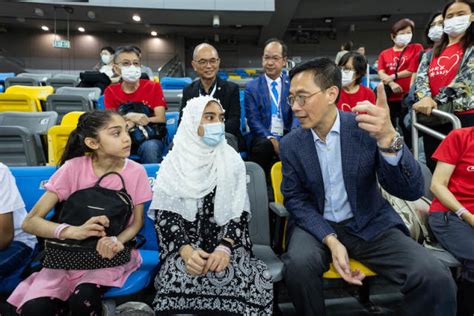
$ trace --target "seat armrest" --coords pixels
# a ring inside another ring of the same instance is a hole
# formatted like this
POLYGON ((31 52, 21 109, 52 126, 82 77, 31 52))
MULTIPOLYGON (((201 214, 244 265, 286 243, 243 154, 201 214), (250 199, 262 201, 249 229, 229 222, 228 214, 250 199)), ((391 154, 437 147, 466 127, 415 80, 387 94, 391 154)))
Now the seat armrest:
POLYGON ((271 210, 277 215, 280 217, 288 217, 289 215, 289 214, 284 205, 280 203, 272 202, 269 205, 271 210))

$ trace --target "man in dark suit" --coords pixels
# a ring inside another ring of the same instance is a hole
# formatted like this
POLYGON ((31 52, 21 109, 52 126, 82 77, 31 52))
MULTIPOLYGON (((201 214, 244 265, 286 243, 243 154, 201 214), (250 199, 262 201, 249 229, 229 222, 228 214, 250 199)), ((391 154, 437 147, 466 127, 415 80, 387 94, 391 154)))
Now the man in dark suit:
POLYGON ((408 232, 401 219, 391 206, 381 195, 377 181, 388 192, 403 199, 416 201, 423 193, 423 176, 419 166, 391 124, 388 106, 382 84, 378 89, 376 106, 366 101, 360 103, 352 110, 358 114, 338 112, 336 105, 341 87, 341 72, 329 58, 319 58, 292 69, 289 103, 302 128, 294 130, 282 140, 280 156, 282 161, 283 182, 281 187, 286 207, 290 213, 289 226, 289 244, 283 259, 286 267, 285 280, 298 315, 325 315, 322 281, 322 274, 327 271, 331 261, 344 280, 352 284, 361 285, 365 276, 359 271, 350 271, 349 256, 361 262, 380 275, 400 285, 404 298, 399 315, 456 315, 456 288, 449 271, 423 247, 407 236, 408 232))
POLYGON ((262 166, 268 176, 271 167, 275 162, 279 160, 279 151, 280 139, 291 130, 293 123, 293 114, 287 100, 289 89, 289 81, 286 75, 282 71, 287 62, 287 47, 283 41, 276 39, 270 39, 265 43, 262 60, 262 65, 265 73, 247 84, 245 91, 245 107, 247 122, 252 134, 252 140, 250 148, 250 159, 262 166))
POLYGON ((224 80, 220 79, 217 75, 219 69, 220 61, 217 50, 211 45, 206 43, 202 43, 195 47, 193 54, 192 66, 198 75, 199 79, 190 84, 183 89, 183 95, 180 110, 180 119, 181 121, 182 112, 188 100, 201 95, 210 95, 219 100, 225 111, 225 123, 226 139, 231 146, 237 149, 244 150, 245 144, 240 131, 240 117, 241 113, 240 106, 239 89, 237 84, 224 80))

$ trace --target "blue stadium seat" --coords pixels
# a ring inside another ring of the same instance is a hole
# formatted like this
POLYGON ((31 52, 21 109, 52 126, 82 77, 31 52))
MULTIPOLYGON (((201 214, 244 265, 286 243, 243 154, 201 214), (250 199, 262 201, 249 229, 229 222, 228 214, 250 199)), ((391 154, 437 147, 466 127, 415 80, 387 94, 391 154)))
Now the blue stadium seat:
POLYGON ((0 84, 0 93, 3 93, 5 89, 3 85, 0 84))
POLYGON ((189 77, 165 77, 160 80, 160 81, 162 88, 162 89, 179 90, 183 89, 186 86, 191 83, 192 83, 192 79, 189 77))
MULTIPOLYGON (((138 270, 131 275, 122 288, 114 288, 108 291, 105 295, 106 298, 111 298, 133 294, 148 286, 155 274, 159 261, 159 253, 157 240, 153 222, 149 217, 145 216, 145 223, 139 234, 145 237, 146 242, 140 249, 140 253, 143 259, 143 263, 138 270)), ((45 192, 44 185, 56 170, 56 166, 40 167, 15 167, 9 168, 16 180, 20 193, 24 200, 27 211, 30 211, 37 201, 45 192)), ((25 267, 20 267, 14 274, 3 280, 0 285, 0 292, 9 292, 13 290, 20 281, 20 276, 25 267)), ((144 166, 150 181, 150 185, 153 185, 159 166, 158 164, 146 164, 144 166)), ((145 207, 145 214, 146 214, 150 203, 147 203, 145 207)))
POLYGON ((171 144, 176 133, 178 127, 179 113, 180 112, 166 112, 166 116, 167 136, 167 144, 171 144))
POLYGON ((223 71, 218 71, 218 72, 217 76, 223 80, 227 80, 229 76, 227 72, 223 71))
POLYGON ((101 95, 98 99, 96 105, 96 109, 99 110, 103 110, 105 109, 104 96, 105 95, 101 95))
POLYGON ((15 73, 11 72, 8 72, 4 73, 0 73, 0 83, 2 84, 4 83, 6 78, 11 77, 15 77, 15 73))

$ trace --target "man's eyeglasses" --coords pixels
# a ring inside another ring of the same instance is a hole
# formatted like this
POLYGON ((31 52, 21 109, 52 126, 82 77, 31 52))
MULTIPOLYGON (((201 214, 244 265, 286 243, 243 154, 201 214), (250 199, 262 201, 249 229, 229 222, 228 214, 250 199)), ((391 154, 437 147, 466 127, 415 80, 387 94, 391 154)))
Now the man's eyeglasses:
POLYGON ((273 56, 269 56, 265 55, 264 57, 263 55, 263 59, 265 62, 274 61, 272 62, 277 62, 283 58, 282 56, 276 56, 278 55, 273 56))
POLYGON ((141 63, 138 61, 132 61, 134 62, 126 61, 122 61, 124 62, 120 62, 117 64, 124 67, 128 67, 133 65, 133 66, 137 67, 141 67, 141 63))
POLYGON ((300 106, 304 106, 307 99, 323 91, 321 90, 316 92, 315 92, 312 94, 306 96, 304 95, 289 96, 287 99, 287 100, 291 107, 292 106, 293 106, 295 102, 299 104, 300 106))
POLYGON ((212 58, 207 60, 205 59, 201 59, 196 61, 199 66, 204 66, 208 64, 210 64, 212 66, 216 66, 220 59, 218 58, 212 58))

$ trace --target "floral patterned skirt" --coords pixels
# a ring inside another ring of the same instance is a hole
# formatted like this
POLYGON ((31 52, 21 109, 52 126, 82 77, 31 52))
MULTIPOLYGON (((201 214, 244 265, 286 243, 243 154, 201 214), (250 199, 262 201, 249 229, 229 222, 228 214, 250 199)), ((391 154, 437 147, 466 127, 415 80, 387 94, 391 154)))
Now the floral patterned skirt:
POLYGON ((155 281, 157 292, 154 302, 155 311, 167 313, 202 313, 202 312, 219 314, 224 313, 242 315, 272 315, 273 287, 271 275, 266 265, 261 261, 251 257, 249 252, 242 247, 234 249, 228 268, 218 273, 210 272, 203 276, 193 276, 186 272, 185 264, 178 253, 170 254, 163 262, 155 281))

